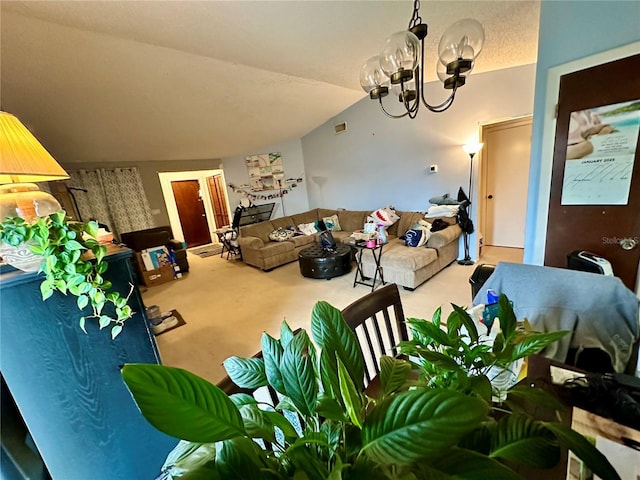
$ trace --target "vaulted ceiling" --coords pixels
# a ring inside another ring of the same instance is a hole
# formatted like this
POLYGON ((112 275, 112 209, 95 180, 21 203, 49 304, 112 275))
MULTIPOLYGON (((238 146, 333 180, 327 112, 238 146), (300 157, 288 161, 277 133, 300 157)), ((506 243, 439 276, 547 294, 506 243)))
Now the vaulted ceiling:
MULTIPOLYGON (((214 159, 238 154, 303 136, 364 97, 357 76, 364 61, 380 51, 388 34, 407 28, 413 5, 406 1, 2 1, 0 14, 1 66, 0 109, 16 114, 57 158, 64 162, 214 159)), ((486 27, 486 45, 476 64, 474 74, 536 62, 539 1, 422 1, 420 13, 429 30, 426 64, 430 81, 434 80, 438 40, 447 26, 462 18, 476 18, 486 27)))

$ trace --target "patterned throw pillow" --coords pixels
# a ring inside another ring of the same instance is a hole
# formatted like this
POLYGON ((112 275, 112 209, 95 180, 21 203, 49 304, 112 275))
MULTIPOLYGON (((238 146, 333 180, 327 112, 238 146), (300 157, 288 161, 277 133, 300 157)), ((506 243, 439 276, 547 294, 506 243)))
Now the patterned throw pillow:
POLYGON ((286 241, 292 237, 293 236, 293 232, 289 230, 282 228, 277 228, 279 229, 275 230, 268 235, 270 240, 277 242, 282 242, 286 241))
POLYGON ((316 222, 310 222, 312 223, 303 224, 299 224, 298 227, 299 231, 306 235, 312 235, 318 232, 319 231, 316 227, 316 222))
POLYGON ((400 219, 391 206, 387 206, 387 207, 379 209, 371 213, 367 220, 368 222, 372 222, 376 224, 381 224, 386 227, 390 226, 400 219))
POLYGON ((410 229, 406 231, 404 236, 405 240, 405 246, 414 247, 419 247, 425 244, 427 240, 427 236, 425 230, 421 228, 415 229, 410 229))
POLYGON ((323 218, 324 223, 327 229, 331 231, 341 231, 341 228, 337 214, 332 215, 332 216, 323 218))
POLYGON ((431 235, 431 224, 423 220, 421 220, 414 224, 411 229, 406 232, 404 236, 405 240, 405 246, 416 247, 425 245, 431 235))

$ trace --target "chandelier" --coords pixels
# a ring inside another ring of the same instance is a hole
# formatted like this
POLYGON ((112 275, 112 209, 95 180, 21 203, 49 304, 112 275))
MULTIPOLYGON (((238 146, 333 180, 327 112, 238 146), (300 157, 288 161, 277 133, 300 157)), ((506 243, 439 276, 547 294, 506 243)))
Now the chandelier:
POLYGON ((447 110, 453 103, 457 89, 465 85, 466 78, 471 72, 484 44, 484 31, 482 25, 474 19, 464 19, 454 23, 445 31, 439 42, 436 72, 445 89, 451 90, 449 97, 440 104, 432 105, 424 99, 424 41, 427 35, 427 25, 423 23, 419 13, 420 4, 419 0, 414 0, 414 10, 407 30, 393 34, 388 38, 382 53, 367 60, 360 71, 360 84, 373 100, 377 99, 383 112, 390 118, 415 118, 421 102, 430 111, 438 113, 447 110), (404 108, 404 113, 396 115, 390 113, 386 110, 382 99, 390 94, 397 97, 404 108))

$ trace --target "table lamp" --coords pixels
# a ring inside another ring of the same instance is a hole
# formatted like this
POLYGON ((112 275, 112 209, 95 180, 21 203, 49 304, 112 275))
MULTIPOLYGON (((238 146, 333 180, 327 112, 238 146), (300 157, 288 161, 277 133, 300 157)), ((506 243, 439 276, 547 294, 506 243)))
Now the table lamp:
POLYGON ((40 190, 33 182, 37 182, 68 179, 70 177, 64 170, 23 124, 13 115, 0 110, 0 222, 8 216, 13 217, 20 217, 30 222, 39 217, 48 215, 61 209, 59 202, 50 194, 40 190))

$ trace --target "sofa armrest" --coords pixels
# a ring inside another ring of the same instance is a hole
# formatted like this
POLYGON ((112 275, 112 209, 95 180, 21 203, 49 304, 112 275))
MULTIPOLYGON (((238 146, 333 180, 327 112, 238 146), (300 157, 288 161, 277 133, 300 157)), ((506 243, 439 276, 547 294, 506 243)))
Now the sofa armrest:
POLYGON ((239 245, 241 249, 260 249, 264 247, 265 243, 260 238, 251 236, 240 236, 237 240, 239 245))
POLYGON ((456 225, 451 225, 444 229, 436 232, 432 233, 426 244, 426 247, 435 248, 441 248, 460 237, 462 231, 458 224, 454 224, 456 225))

